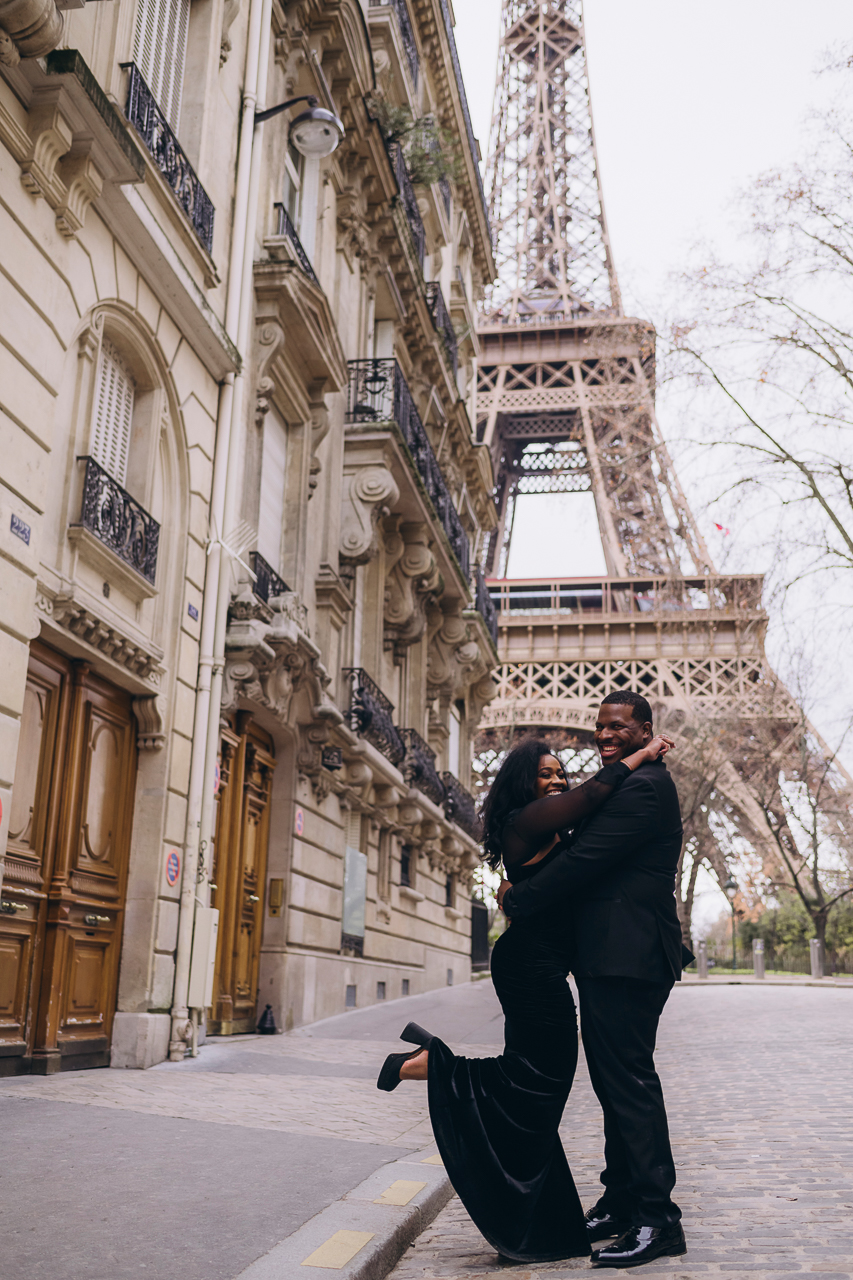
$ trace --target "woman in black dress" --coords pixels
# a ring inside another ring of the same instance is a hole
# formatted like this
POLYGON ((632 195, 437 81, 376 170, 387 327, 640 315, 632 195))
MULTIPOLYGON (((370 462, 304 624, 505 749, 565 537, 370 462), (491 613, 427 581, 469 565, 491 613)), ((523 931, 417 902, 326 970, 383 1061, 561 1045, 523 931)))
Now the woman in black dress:
MULTIPOLYGON (((505 1051, 494 1058, 470 1059, 454 1055, 442 1041, 410 1022, 400 1038, 422 1046, 412 1054, 390 1054, 381 1071, 377 1087, 390 1090, 405 1079, 427 1079, 431 1121, 439 1150, 451 1182, 479 1231, 500 1254, 515 1261, 535 1262, 590 1255, 582 1208, 557 1129, 574 1079, 578 1053, 577 1013, 567 978, 571 963, 571 926, 564 902, 549 916, 538 915, 534 924, 515 920, 494 946, 491 964, 493 983, 505 1016, 505 1051)), ((556 855, 569 829, 598 808, 639 764, 666 752, 671 742, 660 736, 622 762, 605 766, 589 781, 570 791, 562 764, 539 739, 526 739, 509 753, 498 773, 482 810, 486 859, 496 871, 502 863, 512 884, 534 875, 556 855)))

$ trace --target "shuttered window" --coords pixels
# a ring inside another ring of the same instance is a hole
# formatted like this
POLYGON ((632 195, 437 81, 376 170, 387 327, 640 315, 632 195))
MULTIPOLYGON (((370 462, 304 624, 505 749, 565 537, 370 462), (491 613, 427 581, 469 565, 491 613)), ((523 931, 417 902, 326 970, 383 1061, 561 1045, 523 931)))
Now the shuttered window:
POLYGON ((119 352, 109 340, 104 338, 102 343, 96 390, 95 415, 91 455, 121 485, 125 484, 130 443, 134 397, 134 382, 119 352))
POLYGON ((173 130, 177 132, 179 123, 190 9, 190 0, 138 0, 133 60, 173 130))
POLYGON ((286 427, 272 406, 264 418, 258 533, 258 551, 276 573, 281 573, 281 554, 283 534, 286 463, 286 427))
POLYGON ((345 827, 345 837, 346 841, 343 895, 342 933, 350 938, 363 939, 365 934, 365 922, 368 860, 366 854, 361 851, 362 831, 362 814, 350 811, 347 815, 345 827))

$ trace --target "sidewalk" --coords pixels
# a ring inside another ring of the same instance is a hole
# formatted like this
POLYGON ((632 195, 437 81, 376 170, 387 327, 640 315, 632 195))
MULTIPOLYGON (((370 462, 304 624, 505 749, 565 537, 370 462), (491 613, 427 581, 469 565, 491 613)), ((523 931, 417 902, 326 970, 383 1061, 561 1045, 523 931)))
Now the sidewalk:
MULTIPOLYGON (((494 1053, 496 1002, 487 983, 445 990, 350 1013, 289 1035, 242 1037, 203 1046, 199 1058, 146 1071, 99 1070, 0 1080, 0 1127, 3 1155, 0 1177, 0 1274, 4 1280, 62 1276, 64 1280, 119 1280, 144 1273, 153 1280, 230 1280, 247 1272, 251 1280, 262 1280, 251 1265, 324 1212, 335 1218, 327 1234, 300 1253, 295 1267, 339 1228, 344 1196, 358 1197, 362 1231, 376 1237, 358 1254, 365 1280, 385 1274, 412 1237, 451 1194, 441 1165, 422 1162, 435 1155, 423 1084, 380 1094, 374 1082, 385 1053, 400 1050, 399 1031, 411 1017, 438 1023, 450 1039, 463 1043, 470 1027, 488 1024, 485 1053, 494 1053), (396 1203, 372 1204, 398 1182, 421 1184, 418 1191, 396 1191, 396 1203), (375 1251, 395 1241, 395 1256, 375 1251), (486 1012, 477 992, 489 988, 486 1012)), ((347 1271, 319 1269, 308 1272, 311 1280, 346 1280, 347 1271)), ((287 1273, 281 1253, 276 1256, 275 1280, 287 1273)))

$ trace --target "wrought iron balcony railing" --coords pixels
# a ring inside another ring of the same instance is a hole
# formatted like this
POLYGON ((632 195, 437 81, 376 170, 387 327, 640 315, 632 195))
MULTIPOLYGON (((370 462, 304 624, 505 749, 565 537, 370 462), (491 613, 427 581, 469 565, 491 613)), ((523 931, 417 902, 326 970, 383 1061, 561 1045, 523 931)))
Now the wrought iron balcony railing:
POLYGON ((426 285, 427 301, 436 330, 442 335, 455 375, 458 369, 458 344, 456 334, 438 282, 431 282, 426 285))
POLYGON ((395 11, 406 56, 414 87, 417 88, 419 72, 419 60, 414 33, 407 5, 406 0, 370 0, 370 7, 390 7, 395 11))
POLYGON ((454 506, 442 472, 411 395, 408 385, 396 359, 349 360, 347 422, 395 422, 398 428, 467 583, 470 575, 470 550, 468 537, 454 506))
POLYGON ((451 58, 466 127, 466 132, 481 201, 490 240, 491 233, 482 179, 477 158, 477 146, 470 117, 463 77, 458 55, 450 12, 447 0, 440 0, 443 18, 449 46, 451 58))
POLYGON ((127 118, 141 136, 156 165, 173 191, 176 198, 189 219, 197 236, 208 252, 212 250, 214 218, 214 207, 136 65, 131 62, 122 64, 122 68, 129 71, 128 97, 125 111, 127 118))
POLYGON ((445 788, 435 768, 435 754, 422 737, 414 729, 406 728, 400 731, 406 747, 406 754, 401 770, 404 776, 411 786, 419 790, 437 805, 443 805, 446 796, 445 788))
POLYGON ((475 606, 482 616, 493 641, 497 645, 498 627, 497 611, 494 602, 487 586, 485 576, 479 563, 475 568, 475 606))
POLYGON ((656 575, 645 578, 586 578, 558 580, 542 579, 491 579, 487 585, 494 604, 501 613, 510 617, 537 614, 578 614, 586 616, 632 617, 694 614, 731 615, 762 612, 761 595, 763 578, 759 575, 741 575, 733 577, 718 575, 676 577, 656 575))
POLYGON ((303 273, 319 287, 319 283, 310 261, 299 238, 297 231, 283 203, 276 203, 274 207, 277 213, 277 235, 286 237, 290 243, 303 273))
POLYGON ((155 583, 160 526, 92 457, 80 457, 86 464, 80 522, 92 534, 151 584, 155 583))
POLYGON ((256 577, 252 587, 253 592, 263 603, 268 603, 270 599, 290 592, 289 586, 271 567, 257 551, 252 551, 250 555, 250 565, 256 577))
POLYGON ((399 765, 405 757, 406 748, 399 731, 393 722, 393 705, 363 668, 345 668, 342 674, 349 680, 350 694, 348 721, 351 730, 363 737, 395 765, 399 765))
POLYGON ((386 140, 386 148, 399 190, 402 204, 405 211, 419 264, 422 268, 424 263, 426 236, 414 189, 408 170, 403 149, 399 142, 386 140))
POLYGON ((473 839, 478 840, 481 834, 481 826, 476 810, 474 797, 461 784, 452 773, 444 771, 442 777, 446 792, 444 807, 445 815, 473 839))

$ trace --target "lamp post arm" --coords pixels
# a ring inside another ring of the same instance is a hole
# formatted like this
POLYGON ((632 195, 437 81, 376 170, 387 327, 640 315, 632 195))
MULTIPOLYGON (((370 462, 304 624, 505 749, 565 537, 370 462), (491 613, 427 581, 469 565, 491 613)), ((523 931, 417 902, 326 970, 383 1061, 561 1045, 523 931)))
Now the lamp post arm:
POLYGON ((300 102, 307 102, 310 107, 317 107, 319 100, 315 95, 301 95, 262 111, 256 111, 254 119, 256 124, 267 120, 300 102))

